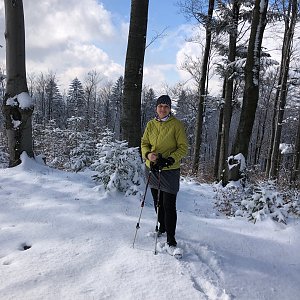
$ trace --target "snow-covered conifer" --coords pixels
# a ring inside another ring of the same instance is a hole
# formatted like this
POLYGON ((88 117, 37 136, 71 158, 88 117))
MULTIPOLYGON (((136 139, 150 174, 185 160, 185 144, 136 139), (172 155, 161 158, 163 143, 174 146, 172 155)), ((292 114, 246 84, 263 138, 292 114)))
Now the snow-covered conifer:
POLYGON ((241 201, 241 207, 244 212, 244 216, 246 216, 251 220, 255 222, 260 221, 270 216, 273 220, 280 222, 286 223, 286 219, 288 215, 288 205, 285 204, 282 196, 277 190, 275 183, 272 181, 268 181, 257 184, 254 188, 252 195, 248 197, 241 201))
POLYGON ((114 140, 112 132, 107 129, 104 134, 100 142, 96 146, 96 150, 98 158, 91 166, 91 170, 97 171, 97 174, 93 176, 95 180, 103 184, 106 190, 117 190, 122 192, 126 192, 127 195, 131 194, 135 194, 138 192, 138 188, 142 183, 142 165, 138 148, 128 148, 128 143, 125 141, 114 140))
POLYGON ((94 159, 95 149, 95 143, 93 139, 91 137, 91 133, 89 132, 84 131, 82 132, 72 133, 77 136, 76 137, 77 142, 75 146, 71 149, 70 154, 70 166, 72 170, 77 172, 89 167, 94 159))

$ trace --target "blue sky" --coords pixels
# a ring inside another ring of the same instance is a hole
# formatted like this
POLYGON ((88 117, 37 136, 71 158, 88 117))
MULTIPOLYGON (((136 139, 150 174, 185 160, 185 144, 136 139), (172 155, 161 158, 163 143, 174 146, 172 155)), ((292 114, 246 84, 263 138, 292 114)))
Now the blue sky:
MULTIPOLYGON (((164 37, 155 41, 155 42, 146 49, 145 60, 145 66, 147 66, 155 68, 156 65, 176 65, 176 54, 180 49, 181 45, 185 43, 186 34, 184 31, 184 26, 190 24, 182 13, 180 13, 180 9, 176 1, 168 0, 163 1, 155 0, 150 0, 149 3, 148 19, 147 42, 149 43, 153 37, 163 32, 164 37), (181 32, 182 36, 178 36, 181 32)), ((117 26, 122 22, 129 22, 130 18, 130 10, 131 0, 104 0, 100 2, 112 13, 113 21, 117 26)), ((166 82, 174 83, 176 80, 180 80, 178 74, 171 69, 165 68, 166 82)), ((117 51, 115 58, 120 64, 124 63, 124 58, 122 54, 126 51, 126 44, 124 49, 110 49, 114 53, 117 51)))
MULTIPOLYGON (((95 71, 101 76, 103 85, 108 81, 114 82, 124 74, 124 68, 128 34, 131 0, 24 0, 25 27, 26 33, 26 60, 27 74, 30 75, 42 73, 46 75, 50 72, 55 74, 62 92, 67 89, 71 81, 76 77, 84 83, 88 72, 95 71)), ((158 39, 146 49, 144 71, 144 85, 151 87, 158 93, 166 92, 179 83, 187 83, 191 87, 196 87, 187 71, 182 70, 182 65, 188 55, 195 60, 200 59, 202 52, 201 43, 190 43, 185 40, 191 36, 204 31, 194 29, 195 21, 188 22, 176 4, 178 0, 150 0, 147 38, 148 42, 157 34, 165 30, 163 38, 158 39)), ((5 70, 4 9, 4 1, 0 1, 0 46, 0 68, 5 70)), ((264 43, 270 49, 278 48, 280 44, 275 39, 282 28, 271 26, 265 34, 264 43)), ((222 82, 211 70, 210 74, 214 76, 209 83, 209 91, 214 94, 219 93, 222 82)))
MULTIPOLYGON (((124 67, 127 43, 127 38, 130 15, 131 0, 70 0, 66 1, 56 0, 23 0, 25 17, 26 37, 26 57, 27 73, 33 73, 37 74, 51 72, 55 73, 63 89, 67 87, 72 79, 77 77, 83 82, 87 73, 92 70, 96 70, 107 80, 116 81, 124 72, 124 67)), ((176 4, 177 0, 149 0, 149 7, 148 30, 147 37, 148 43, 157 33, 161 33, 165 29, 165 36, 157 40, 146 49, 144 75, 144 84, 157 89, 166 84, 172 85, 182 80, 186 80, 184 72, 179 69, 183 55, 190 47, 185 39, 191 32, 190 26, 183 15, 179 13, 179 8, 176 4)), ((0 51, 0 67, 5 70, 4 10, 4 3, 0 1, 0 29, 3 33, 0 38, 0 44, 4 46, 0 51)))
MULTIPOLYGON (((149 9, 148 13, 149 19, 149 26, 157 29, 158 30, 162 29, 167 26, 170 27, 175 27, 180 25, 186 23, 185 17, 180 13, 180 9, 177 4, 177 1, 169 0, 149 0, 149 9)), ((110 11, 118 18, 125 20, 129 23, 130 14, 130 10, 131 0, 103 0, 98 2, 103 4, 106 9, 110 11)))

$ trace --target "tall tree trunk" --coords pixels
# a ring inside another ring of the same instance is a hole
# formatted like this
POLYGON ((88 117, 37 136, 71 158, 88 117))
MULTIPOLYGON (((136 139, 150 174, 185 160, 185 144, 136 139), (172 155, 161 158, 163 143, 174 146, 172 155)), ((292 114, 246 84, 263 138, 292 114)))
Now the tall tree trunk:
POLYGON ((129 32, 127 49, 125 67, 123 101, 121 121, 121 130, 122 138, 128 141, 128 145, 131 147, 136 147, 140 145, 141 133, 141 98, 143 74, 144 57, 145 51, 148 16, 148 8, 149 0, 131 0, 131 11, 129 32))
POLYGON ((293 160, 293 169, 291 173, 291 176, 290 181, 292 184, 296 182, 299 176, 300 172, 300 108, 299 106, 299 111, 298 126, 296 139, 295 144, 295 150, 293 160))
POLYGON ((243 104, 239 123, 236 136, 233 147, 232 152, 234 155, 240 153, 247 159, 248 149, 253 127, 255 116, 259 95, 259 81, 260 63, 261 47, 265 26, 267 21, 266 19, 266 15, 268 4, 268 0, 256 0, 254 9, 252 22, 245 69, 245 85, 243 99, 243 104))
MULTIPOLYGON (((255 157, 255 164, 258 164, 261 159, 261 152, 264 139, 265 139, 266 125, 267 124, 269 123, 268 114, 269 109, 267 109, 271 106, 270 104, 272 101, 272 94, 274 89, 276 89, 277 81, 277 71, 273 81, 269 83, 269 92, 266 99, 267 101, 265 105, 265 112, 263 115, 262 120, 263 118, 262 127, 262 132, 257 146, 258 148, 257 154, 255 157)), ((268 158, 266 160, 265 157, 268 157, 268 153, 267 151, 266 155, 264 154, 264 159, 263 164, 261 170, 265 173, 268 162, 268 158)), ((272 126, 271 129, 272 131, 272 126)))
MULTIPOLYGON (((216 180, 220 180, 219 172, 220 158, 220 152, 224 150, 221 150, 222 134, 223 120, 224 108, 224 104, 221 104, 219 110, 220 108, 219 116, 218 127, 218 131, 216 148, 214 166, 214 177, 216 180)), ((226 98, 225 97, 226 79, 227 78, 224 78, 222 92, 222 99, 226 98)))
MULTIPOLYGON (((268 110, 266 109, 261 119, 262 121, 258 123, 262 123, 261 126, 261 130, 258 130, 257 137, 257 141, 255 146, 254 163, 254 164, 258 164, 259 163, 262 146, 265 134, 267 119, 268 114, 268 110), (259 134, 260 132, 260 136, 259 134)), ((258 128, 260 125, 261 124, 258 124, 258 128)), ((268 102, 269 104, 269 101, 268 102)))
POLYGON ((200 158, 200 151, 202 138, 203 122, 204 105, 206 94, 206 85, 207 71, 210 52, 211 44, 211 40, 212 30, 211 26, 214 6, 214 0, 209 0, 209 4, 207 17, 206 28, 206 41, 203 58, 201 69, 201 75, 200 82, 199 95, 197 115, 196 123, 195 138, 195 143, 193 159, 193 164, 192 168, 195 175, 198 171, 200 158))
POLYGON ((32 134, 32 121, 33 103, 31 97, 29 96, 26 78, 25 55, 25 34, 24 21, 23 4, 22 0, 14 1, 8 0, 4 0, 5 8, 5 21, 6 29, 5 33, 6 43, 6 59, 7 81, 3 109, 5 118, 6 130, 8 141, 10 166, 14 166, 20 163, 20 154, 24 151, 31 157, 33 157, 32 134), (25 96, 26 101, 23 100, 25 96))
MULTIPOLYGON (((279 69, 278 85, 275 96, 272 121, 271 128, 270 145, 273 145, 274 143, 276 127, 276 121, 277 109, 279 101, 279 99, 281 91, 281 85, 284 72, 284 63, 285 65, 284 59, 287 40, 288 36, 287 35, 290 25, 290 18, 289 18, 291 11, 291 2, 289 1, 287 12, 284 18, 285 26, 285 32, 282 45, 281 57, 280 70, 279 69)), ((270 147, 268 154, 267 162, 266 167, 266 175, 269 176, 271 165, 272 151, 272 147, 270 147)))
MULTIPOLYGON (((271 131, 270 140, 269 138, 270 145, 273 145, 275 135, 276 121, 277 108, 279 100, 280 93, 280 89, 281 89, 280 85, 282 81, 282 72, 283 62, 281 62, 279 73, 278 82, 277 88, 274 100, 273 111, 273 116, 271 126, 271 131)), ((269 149, 266 166, 265 174, 268 176, 270 171, 271 164, 272 148, 271 146, 269 149)), ((285 45, 285 41, 284 40, 283 45, 285 45)), ((283 58, 283 53, 282 56, 283 58)))
POLYGON ((278 175, 279 169, 279 148, 281 139, 282 125, 285 108, 288 89, 288 79, 289 69, 292 47, 293 39, 297 17, 297 0, 291 0, 291 15, 289 18, 290 25, 285 33, 287 37, 286 42, 284 46, 284 55, 282 58, 283 62, 283 66, 282 71, 283 71, 281 84, 279 103, 278 102, 277 113, 275 119, 275 133, 272 148, 271 160, 269 174, 269 178, 276 179, 278 175))
MULTIPOLYGON (((228 157, 229 147, 229 137, 231 122, 232 112, 232 108, 233 90, 234 80, 232 76, 234 72, 234 68, 230 67, 227 71, 226 78, 225 99, 223 116, 221 142, 221 150, 219 156, 219 168, 218 175, 220 180, 222 174, 223 174, 222 179, 223 185, 226 185, 228 182, 228 170, 226 162, 228 157)), ((238 29, 239 14, 240 6, 240 2, 237 0, 233 1, 232 14, 232 26, 229 38, 229 52, 228 59, 229 63, 235 62, 236 57, 236 48, 238 29)))

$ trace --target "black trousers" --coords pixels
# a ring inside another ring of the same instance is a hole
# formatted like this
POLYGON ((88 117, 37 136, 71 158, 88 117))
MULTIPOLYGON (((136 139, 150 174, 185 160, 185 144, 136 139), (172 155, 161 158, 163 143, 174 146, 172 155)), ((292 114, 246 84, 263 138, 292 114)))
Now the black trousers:
POLYGON ((156 214, 158 210, 158 221, 160 225, 159 230, 161 232, 167 232, 167 243, 171 246, 176 246, 177 243, 175 239, 175 235, 177 219, 176 200, 177 194, 173 194, 161 191, 160 190, 159 204, 158 201, 158 190, 151 188, 151 192, 153 197, 156 214))

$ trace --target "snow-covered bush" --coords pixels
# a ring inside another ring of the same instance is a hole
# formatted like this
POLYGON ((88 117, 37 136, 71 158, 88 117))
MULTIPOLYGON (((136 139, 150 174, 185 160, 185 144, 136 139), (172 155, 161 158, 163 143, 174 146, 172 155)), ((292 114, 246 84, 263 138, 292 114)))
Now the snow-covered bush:
POLYGON ((283 193, 286 204, 288 207, 288 213, 295 216, 300 217, 300 191, 297 189, 291 189, 289 188, 283 193))
POLYGON ((241 210, 235 212, 235 215, 241 215, 246 217, 250 220, 254 222, 263 220, 267 217, 271 217, 274 221, 282 222, 286 224, 286 220, 288 215, 288 205, 284 203, 283 196, 277 191, 277 187, 273 181, 268 181, 266 182, 262 182, 254 186, 252 195, 245 197, 241 202, 241 210))
POLYGON ((84 132, 73 133, 73 134, 69 136, 68 140, 76 140, 76 142, 71 149, 70 154, 70 169, 76 172, 84 170, 86 167, 90 166, 94 158, 95 150, 96 152, 95 146, 95 142, 90 138, 91 134, 88 133, 90 132, 82 131, 84 132))
POLYGON ((58 128, 56 124, 55 120, 50 120, 48 124, 44 126, 38 124, 33 127, 34 151, 37 156, 41 154, 45 156, 47 165, 52 166, 50 167, 61 169, 68 170, 65 165, 69 162, 69 153, 67 144, 68 136, 71 134, 65 130, 58 128))
POLYGON ((126 195, 137 194, 142 183, 142 164, 138 148, 128 148, 128 143, 125 141, 118 141, 113 139, 113 133, 108 130, 106 130, 102 139, 96 146, 96 148, 98 159, 91 165, 91 169, 98 173, 92 177, 97 181, 104 185, 106 190, 117 190, 122 192, 126 192, 126 195))
POLYGON ((63 170, 76 172, 81 171, 90 166, 95 159, 95 150, 98 137, 90 131, 76 131, 76 128, 72 122, 75 118, 70 118, 69 128, 61 129, 57 127, 55 120, 52 120, 44 127, 40 125, 35 125, 33 130, 35 145, 35 153, 45 155, 47 164, 49 166, 63 170))
POLYGON ((265 182, 261 182, 254 184, 249 184, 243 185, 238 182, 230 182, 228 185, 224 187, 220 184, 215 186, 215 190, 216 194, 215 199, 215 204, 218 210, 223 213, 230 216, 240 216, 245 217, 254 222, 262 220, 269 217, 278 222, 286 223, 287 219, 290 214, 294 214, 296 216, 300 216, 300 208, 299 191, 280 192, 274 181, 267 181, 265 182))
POLYGON ((218 184, 214 186, 214 191, 216 192, 215 201, 215 205, 218 210, 224 214, 229 216, 233 216, 237 210, 238 210, 240 205, 241 199, 245 194, 245 189, 241 183, 240 185, 240 181, 235 182, 231 180, 231 182, 224 187, 223 187, 221 183, 218 183, 218 184))

